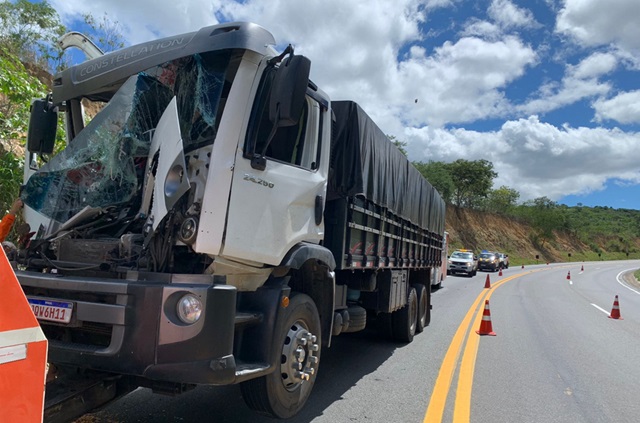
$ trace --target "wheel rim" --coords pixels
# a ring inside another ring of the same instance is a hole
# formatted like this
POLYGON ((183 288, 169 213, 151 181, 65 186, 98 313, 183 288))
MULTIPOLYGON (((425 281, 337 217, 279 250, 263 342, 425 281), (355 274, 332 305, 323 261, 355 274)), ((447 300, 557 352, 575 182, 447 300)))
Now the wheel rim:
POLYGON ((316 342, 318 338, 310 332, 304 322, 297 320, 290 328, 285 338, 281 355, 281 379, 284 386, 287 390, 292 391, 296 389, 300 384, 310 380, 312 376, 316 373, 319 361, 319 357, 316 355, 319 350, 319 346, 316 342))

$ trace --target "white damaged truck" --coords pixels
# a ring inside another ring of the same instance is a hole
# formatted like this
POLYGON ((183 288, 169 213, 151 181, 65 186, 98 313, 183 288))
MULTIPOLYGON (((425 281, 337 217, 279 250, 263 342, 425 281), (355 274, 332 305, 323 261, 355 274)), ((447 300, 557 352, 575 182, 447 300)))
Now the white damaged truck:
POLYGON ((430 323, 430 277, 441 264, 446 205, 438 194, 357 104, 349 101, 333 101, 309 78, 311 61, 288 48, 278 55, 272 34, 252 23, 229 23, 130 47, 88 60, 56 74, 50 96, 33 102, 28 136, 27 179, 22 191, 28 227, 23 227, 19 249, 12 259, 20 283, 50 343, 49 359, 58 376, 46 387, 46 420, 63 421, 143 385, 161 393, 176 394, 199 385, 239 384, 247 405, 259 413, 281 419, 296 415, 307 401, 319 370, 322 352, 338 334, 359 331, 374 322, 398 341, 409 342, 430 323), (67 146, 53 148, 60 115, 64 116, 67 146))

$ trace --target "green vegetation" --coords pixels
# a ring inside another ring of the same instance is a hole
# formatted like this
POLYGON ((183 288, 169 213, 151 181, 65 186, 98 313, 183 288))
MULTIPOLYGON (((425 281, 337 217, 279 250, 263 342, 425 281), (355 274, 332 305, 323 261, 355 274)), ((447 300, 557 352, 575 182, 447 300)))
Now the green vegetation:
MULTIPOLYGON (((492 163, 482 160, 470 161, 458 160, 452 163, 436 162, 414 162, 413 164, 440 193, 447 203, 460 207, 499 215, 530 226, 529 241, 538 250, 543 251, 553 241, 557 234, 566 234, 587 245, 591 251, 573 253, 569 261, 640 258, 640 210, 618 209, 607 207, 585 207, 581 205, 574 207, 559 204, 546 197, 542 197, 518 203, 520 195, 515 189, 504 186, 495 189, 491 189, 494 180, 498 175, 494 172, 492 163)), ((536 263, 530 259, 514 257, 519 264, 536 263)))
MULTIPOLYGON (((33 2, 26 0, 0 1, 0 217, 6 213, 17 196, 23 177, 24 148, 27 134, 30 104, 33 98, 43 98, 49 90, 46 85, 51 72, 66 67, 67 59, 56 42, 59 37, 68 31, 62 23, 56 11, 47 1, 33 2)), ((106 14, 100 19, 95 19, 90 13, 84 16, 85 22, 97 37, 96 42, 103 51, 110 51, 124 46, 123 37, 119 31, 117 21, 111 21, 106 14)), ((57 143, 57 151, 64 146, 64 125, 58 126, 57 143)))

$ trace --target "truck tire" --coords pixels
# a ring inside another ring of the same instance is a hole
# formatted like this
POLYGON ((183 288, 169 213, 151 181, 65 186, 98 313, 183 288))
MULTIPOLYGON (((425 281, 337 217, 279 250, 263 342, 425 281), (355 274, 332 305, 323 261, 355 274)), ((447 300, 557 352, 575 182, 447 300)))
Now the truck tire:
POLYGON ((407 343, 412 342, 416 331, 418 311, 418 302, 415 288, 411 287, 408 294, 407 303, 404 307, 392 313, 392 324, 393 338, 397 341, 407 343))
POLYGON ((317 375, 321 348, 321 325, 317 309, 312 299, 305 294, 293 293, 290 297, 289 306, 283 309, 275 333, 274 339, 278 344, 281 351, 280 356, 277 361, 275 371, 267 375, 241 383, 241 390, 243 398, 248 407, 258 413, 269 417, 285 419, 295 416, 302 408, 309 397, 317 375), (295 362, 299 362, 298 366, 294 367, 295 362))
POLYGON ((367 311, 363 307, 357 306, 348 306, 349 323, 348 328, 342 332, 348 333, 360 331, 365 329, 367 320, 367 311))
POLYGON ((429 294, 423 284, 415 284, 414 287, 416 290, 417 299, 418 303, 418 313, 417 318, 416 333, 421 333, 428 324, 429 304, 429 294))

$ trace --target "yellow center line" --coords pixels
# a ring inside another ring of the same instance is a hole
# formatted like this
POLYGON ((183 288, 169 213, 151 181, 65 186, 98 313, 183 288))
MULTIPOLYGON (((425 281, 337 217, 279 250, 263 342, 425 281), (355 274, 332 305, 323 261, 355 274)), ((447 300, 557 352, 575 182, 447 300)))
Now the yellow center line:
POLYGON ((459 326, 452 340, 441 366, 423 422, 426 423, 440 422, 442 418, 452 379, 457 366, 458 359, 464 338, 467 334, 467 330, 475 309, 489 290, 484 290, 476 299, 459 326))
MULTIPOLYGON (((454 409, 453 422, 470 422, 470 412, 472 385, 480 336, 469 336, 465 345, 464 353, 462 359, 456 392, 456 396, 454 409)), ((469 333, 472 334, 475 328, 479 328, 484 312, 484 303, 477 312, 469 333)), ((484 299, 488 301, 495 289, 507 282, 522 275, 514 275, 495 283, 484 299)))
POLYGON ((441 422, 452 382, 457 366, 463 342, 467 338, 464 355, 463 355, 456 393, 456 399, 454 411, 454 422, 469 422, 472 384, 479 340, 479 336, 467 336, 479 326, 484 310, 484 299, 488 300, 496 288, 509 281, 533 272, 540 271, 540 269, 511 276, 494 283, 490 289, 483 289, 469 309, 458 328, 446 353, 438 374, 424 419, 422 423, 430 423, 441 422), (475 312, 475 318, 472 326, 469 325, 475 312), (482 302, 482 307, 478 307, 482 302))

